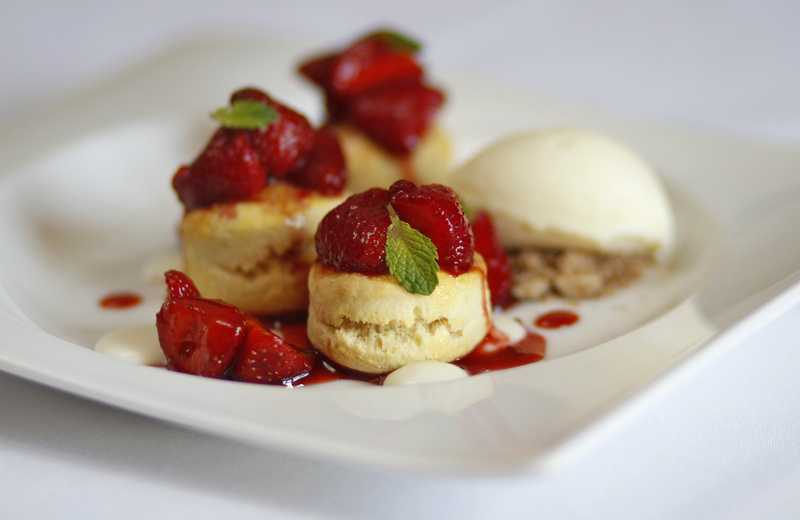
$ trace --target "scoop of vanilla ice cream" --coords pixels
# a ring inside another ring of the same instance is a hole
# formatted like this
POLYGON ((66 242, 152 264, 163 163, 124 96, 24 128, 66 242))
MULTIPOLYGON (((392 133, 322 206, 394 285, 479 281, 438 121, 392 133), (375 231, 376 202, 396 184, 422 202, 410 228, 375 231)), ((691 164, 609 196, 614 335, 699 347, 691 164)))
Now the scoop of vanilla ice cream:
POLYGON ((627 147, 603 135, 578 129, 548 129, 512 136, 491 145, 454 172, 448 181, 473 211, 484 210, 491 213, 501 240, 507 247, 578 248, 610 254, 633 254, 653 252, 661 258, 673 247, 674 223, 668 196, 655 170, 627 147))

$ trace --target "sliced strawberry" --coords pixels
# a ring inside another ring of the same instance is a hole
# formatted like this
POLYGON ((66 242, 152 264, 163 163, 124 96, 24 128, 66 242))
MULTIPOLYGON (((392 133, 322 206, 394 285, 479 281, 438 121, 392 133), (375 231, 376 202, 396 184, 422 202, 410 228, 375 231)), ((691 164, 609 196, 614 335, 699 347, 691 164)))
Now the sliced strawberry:
POLYGON ((321 222, 315 235, 316 249, 321 262, 343 271, 367 274, 380 274, 388 272, 385 259, 386 232, 391 222, 386 206, 386 189, 374 188, 365 192, 354 195, 328 213, 321 222))
POLYGON ((233 306, 220 301, 197 298, 182 298, 166 301, 156 316, 156 324, 160 345, 166 357, 168 368, 176 371, 213 378, 223 377, 228 372, 238 353, 245 337, 245 318, 242 312, 233 306))
POLYGON ((388 200, 400 218, 412 227, 426 236, 436 245, 439 257, 438 263, 441 268, 457 275, 470 269, 473 263, 474 249, 474 240, 468 220, 458 197, 452 189, 444 185, 436 184, 417 186, 408 181, 402 180, 394 183, 389 189, 388 200))
POLYGON ((511 293, 511 267, 506 252, 498 238, 491 217, 485 212, 480 212, 471 219, 471 225, 475 239, 475 250, 482 255, 487 265, 488 273, 487 280, 491 295, 493 305, 502 307, 510 304, 513 300, 511 293))
POLYGON ((183 298, 199 298, 201 294, 191 279, 181 271, 173 270, 168 270, 165 274, 167 289, 167 300, 173 300, 183 298))
POLYGON ((173 187, 187 210, 210 205, 214 203, 251 198, 256 195, 265 184, 266 176, 250 143, 246 131, 220 128, 215 133, 206 147, 197 159, 189 166, 182 166, 172 179, 173 187))
POLYGON ((285 341, 279 336, 257 323, 251 322, 239 355, 233 366, 231 373, 232 378, 241 381, 266 384, 278 384, 290 382, 306 374, 314 367, 314 356, 309 352, 301 352, 285 341))
POLYGON ((289 173, 287 180, 296 185, 319 192, 325 195, 339 194, 344 188, 346 180, 345 159, 337 139, 329 130, 321 129, 315 132, 314 144, 309 154, 289 173))
POLYGON ((369 92, 353 100, 348 109, 348 118, 371 138, 391 153, 405 155, 415 148, 425 135, 444 100, 443 94, 437 89, 417 85, 415 86, 393 86, 369 92))

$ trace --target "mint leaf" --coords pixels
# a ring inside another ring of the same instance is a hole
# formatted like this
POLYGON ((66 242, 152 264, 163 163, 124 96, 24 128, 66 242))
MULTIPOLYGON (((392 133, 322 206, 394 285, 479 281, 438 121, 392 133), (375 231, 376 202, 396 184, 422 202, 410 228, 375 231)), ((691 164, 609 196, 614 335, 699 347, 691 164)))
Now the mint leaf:
POLYGON ((389 45, 397 50, 404 50, 416 53, 420 51, 422 47, 420 43, 410 37, 394 31, 385 30, 375 32, 372 36, 376 36, 384 39, 389 45))
POLYGON ((249 100, 238 100, 228 107, 220 108, 211 114, 212 118, 227 128, 248 129, 256 129, 265 127, 278 118, 279 114, 274 108, 266 104, 249 100))
POLYGON ((438 253, 435 246, 430 239, 399 218, 390 204, 388 207, 391 223, 387 231, 386 250, 386 261, 390 272, 405 289, 412 293, 430 295, 435 289, 438 284, 438 275, 439 267, 437 263, 438 253))

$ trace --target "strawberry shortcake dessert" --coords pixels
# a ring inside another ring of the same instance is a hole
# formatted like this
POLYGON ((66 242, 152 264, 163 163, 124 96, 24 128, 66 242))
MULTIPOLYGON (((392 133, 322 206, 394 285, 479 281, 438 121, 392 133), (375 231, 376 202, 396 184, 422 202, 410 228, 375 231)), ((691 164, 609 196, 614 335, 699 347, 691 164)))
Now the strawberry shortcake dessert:
POLYGON ((316 256, 313 237, 318 223, 326 213, 344 199, 343 191, 346 178, 344 158, 336 138, 328 129, 314 129, 305 117, 254 88, 246 88, 233 93, 229 106, 212 114, 221 124, 202 152, 191 164, 180 167, 171 182, 185 209, 180 225, 183 269, 205 296, 226 301, 248 312, 260 315, 304 313, 308 304, 307 273, 316 256))
POLYGON ((324 91, 326 104, 326 127, 339 137, 346 160, 348 172, 348 188, 353 194, 375 187, 388 188, 395 180, 404 179, 419 182, 431 178, 440 178, 450 165, 450 140, 439 124, 439 116, 445 97, 440 89, 429 84, 423 67, 417 58, 421 45, 410 38, 393 31, 377 31, 364 36, 341 50, 311 58, 300 66, 300 73, 324 91))
POLYGON ((374 188, 350 197, 324 217, 316 233, 317 259, 310 270, 309 287, 310 298, 307 333, 311 344, 331 361, 357 371, 376 374, 386 373, 412 362, 426 360, 451 361, 470 353, 483 339, 491 328, 491 306, 487 283, 486 266, 481 255, 475 252, 473 234, 459 200, 451 188, 441 185, 417 185, 401 179, 388 189, 374 188))

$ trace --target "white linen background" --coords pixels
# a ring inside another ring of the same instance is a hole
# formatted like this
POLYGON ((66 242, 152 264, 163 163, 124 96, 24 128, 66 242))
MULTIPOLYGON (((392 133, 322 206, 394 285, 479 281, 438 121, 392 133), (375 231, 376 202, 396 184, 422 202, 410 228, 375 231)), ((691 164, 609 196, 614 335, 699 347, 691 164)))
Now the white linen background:
MULTIPOLYGON (((336 465, 206 435, 76 398, 5 374, 0 374, 0 517, 12 519, 65 518, 377 518, 654 518, 797 518, 800 514, 800 348, 800 306, 794 309, 687 380, 572 465, 556 473, 491 477, 426 476, 336 465)), ((144 61, 184 39, 218 31, 302 35, 335 45, 378 25, 393 25, 425 41, 425 61, 491 77, 547 96, 669 124, 800 146, 800 3, 779 0, 638 2, 634 0, 446 2, 262 1, 189 2, 144 0, 138 2, 5 0, 0 10, 0 125, 8 125, 144 61)))

